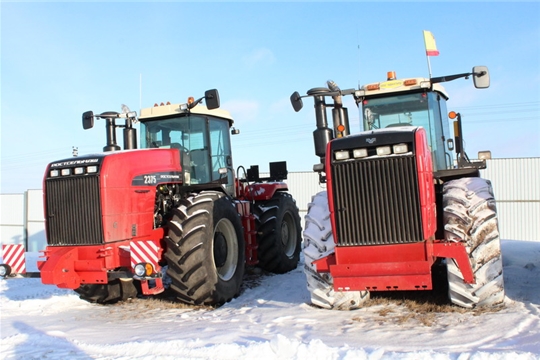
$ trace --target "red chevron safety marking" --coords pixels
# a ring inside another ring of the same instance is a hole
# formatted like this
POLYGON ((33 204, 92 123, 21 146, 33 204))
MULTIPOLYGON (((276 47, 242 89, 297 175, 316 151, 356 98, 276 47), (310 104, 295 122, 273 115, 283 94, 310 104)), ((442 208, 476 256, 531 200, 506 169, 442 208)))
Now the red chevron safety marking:
POLYGON ((23 245, 6 244, 2 246, 3 254, 3 262, 11 267, 11 274, 18 274, 16 273, 22 274, 26 273, 25 256, 25 250, 23 245))
POLYGON ((151 263, 156 271, 159 269, 158 264, 158 252, 159 248, 154 242, 150 241, 132 241, 130 246, 131 258, 131 265, 133 269, 137 264, 146 262, 147 263, 151 263))

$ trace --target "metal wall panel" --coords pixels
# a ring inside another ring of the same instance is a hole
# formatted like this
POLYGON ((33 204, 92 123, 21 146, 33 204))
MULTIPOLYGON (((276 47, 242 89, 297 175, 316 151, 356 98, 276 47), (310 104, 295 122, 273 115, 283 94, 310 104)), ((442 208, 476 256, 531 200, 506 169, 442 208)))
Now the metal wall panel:
POLYGON ((318 192, 326 190, 326 184, 319 184, 319 177, 317 173, 313 172, 293 172, 288 174, 288 178, 287 183, 290 191, 293 195, 300 210, 301 211, 307 212, 308 203, 311 202, 311 198, 318 192))
POLYGON ((11 225, 15 225, 19 226, 24 225, 25 214, 25 210, 24 201, 25 194, 0 194, 0 225, 3 226, 11 225))
MULTIPOLYGON (((507 240, 515 240, 540 241, 540 158, 518 158, 514 159, 492 159, 487 161, 487 168, 481 171, 481 177, 491 180, 497 202, 498 213, 501 238, 507 240)), ((287 182, 290 190, 298 205, 304 229, 304 217, 307 212, 307 204, 311 201, 311 197, 318 192, 326 189, 325 184, 318 185, 318 175, 313 172, 293 172, 288 175, 287 182)))
POLYGON ((44 222, 44 218, 43 195, 43 191, 40 189, 31 189, 27 191, 27 199, 28 205, 26 210, 27 212, 27 218, 29 222, 44 222))
POLYGON ((25 194, 0 194, 0 244, 25 244, 26 237, 25 218, 25 194))
POLYGON ((326 190, 326 184, 319 184, 319 177, 317 173, 313 172, 290 172, 286 181, 290 191, 293 196, 300 211, 301 222, 302 224, 302 229, 305 229, 305 223, 304 218, 307 213, 308 205, 311 201, 312 197, 319 192, 326 190))
MULTIPOLYGON (((481 171, 482 177, 490 179, 493 185, 498 210, 501 239, 540 241, 540 158, 520 158, 518 159, 492 159, 487 161, 487 168, 481 171)), ((26 243, 30 251, 43 250, 46 244, 44 230, 42 190, 30 190, 25 194, 0 194, 0 240, 1 244, 26 243)), ((302 227, 304 228, 304 217, 307 212, 307 207, 313 195, 326 189, 326 184, 319 184, 318 174, 310 171, 289 173, 287 182, 290 190, 296 201, 302 220, 302 227)))
POLYGON ((510 201, 514 202, 519 201, 540 201, 540 158, 517 158, 515 159, 492 159, 487 161, 487 168, 481 171, 481 176, 486 179, 490 179, 492 183, 497 201, 510 201))
POLYGON ((540 241, 540 158, 514 158, 512 159, 492 159, 487 161, 487 168, 481 171, 481 176, 491 181, 493 188, 498 210, 500 234, 502 239, 540 241))
POLYGON ((499 228, 501 239, 512 240, 540 241, 540 202, 534 203, 530 202, 526 203, 520 202, 497 202, 497 208, 499 223, 499 228))
POLYGON ((26 223, 28 240, 27 250, 33 252, 44 250, 47 245, 46 241, 45 226, 43 202, 43 191, 40 189, 27 190, 27 225, 26 223))

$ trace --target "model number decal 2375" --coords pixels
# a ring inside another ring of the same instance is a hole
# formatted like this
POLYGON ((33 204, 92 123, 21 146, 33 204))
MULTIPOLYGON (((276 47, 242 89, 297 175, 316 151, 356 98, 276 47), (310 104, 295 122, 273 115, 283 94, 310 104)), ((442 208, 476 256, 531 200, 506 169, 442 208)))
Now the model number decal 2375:
POLYGON ((157 182, 156 176, 154 175, 144 175, 144 184, 156 184, 157 182))

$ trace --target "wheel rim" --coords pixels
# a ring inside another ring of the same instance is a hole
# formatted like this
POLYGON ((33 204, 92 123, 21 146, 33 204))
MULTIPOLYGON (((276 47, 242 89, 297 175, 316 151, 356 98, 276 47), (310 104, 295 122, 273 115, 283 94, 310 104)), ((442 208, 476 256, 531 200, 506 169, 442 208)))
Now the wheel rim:
POLYGON ((295 230, 296 229, 294 220, 291 214, 288 211, 284 216, 281 226, 281 240, 284 248, 284 252, 287 257, 292 258, 294 255, 296 248, 297 238, 297 234, 295 230))
POLYGON ((238 259, 238 242, 236 232, 233 224, 227 219, 222 219, 215 225, 214 236, 214 243, 213 250, 214 262, 219 278, 224 281, 228 281, 232 278, 236 271, 238 259))

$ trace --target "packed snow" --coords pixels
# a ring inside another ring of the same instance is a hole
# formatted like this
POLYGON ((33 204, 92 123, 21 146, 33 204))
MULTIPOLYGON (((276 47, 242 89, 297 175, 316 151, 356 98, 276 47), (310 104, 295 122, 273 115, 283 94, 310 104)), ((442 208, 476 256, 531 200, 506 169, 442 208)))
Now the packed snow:
MULTIPOLYGON (((1 322, 1 359, 8 359, 233 359, 466 359, 540 359, 540 242, 511 241, 506 239, 502 244, 507 299, 503 308, 492 311, 447 311, 427 313, 416 312, 397 301, 374 303, 355 311, 335 311, 316 308, 310 305, 302 265, 292 272, 282 275, 263 274, 247 276, 241 295, 218 309, 182 306, 168 301, 141 299, 105 306, 84 302, 72 291, 41 284, 39 279, 13 279, 0 281, 1 322)), ((38 253, 28 253, 28 271, 34 270, 38 253)))

